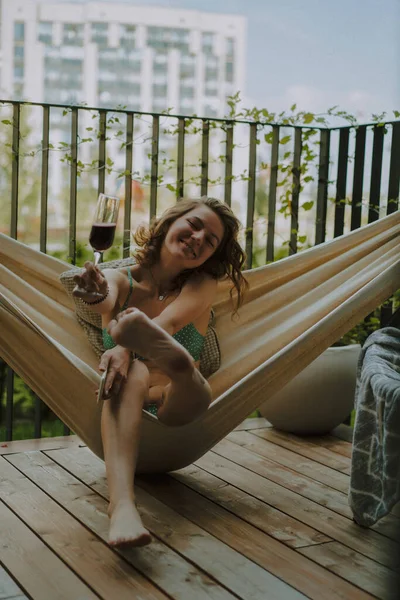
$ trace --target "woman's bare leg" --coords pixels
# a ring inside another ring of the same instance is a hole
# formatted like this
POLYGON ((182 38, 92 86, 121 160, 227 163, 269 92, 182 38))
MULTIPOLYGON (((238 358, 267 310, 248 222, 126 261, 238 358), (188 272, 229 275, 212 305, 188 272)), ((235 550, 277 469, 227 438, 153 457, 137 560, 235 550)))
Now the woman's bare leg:
POLYGON ((110 499, 109 512, 110 520, 109 543, 114 546, 123 545, 142 546, 151 542, 151 535, 144 527, 135 505, 134 476, 137 459, 143 403, 148 393, 149 383, 149 373, 147 368, 142 362, 135 360, 131 366, 126 383, 117 398, 113 398, 104 402, 102 414, 102 437, 110 499))
POLYGON ((192 357, 176 340, 139 310, 133 309, 129 313, 125 313, 116 321, 112 321, 109 326, 109 330, 115 342, 136 352, 154 362, 171 379, 171 383, 166 387, 164 401, 158 411, 158 418, 167 425, 178 426, 192 421, 207 409, 211 401, 211 390, 206 380, 195 367, 192 357))

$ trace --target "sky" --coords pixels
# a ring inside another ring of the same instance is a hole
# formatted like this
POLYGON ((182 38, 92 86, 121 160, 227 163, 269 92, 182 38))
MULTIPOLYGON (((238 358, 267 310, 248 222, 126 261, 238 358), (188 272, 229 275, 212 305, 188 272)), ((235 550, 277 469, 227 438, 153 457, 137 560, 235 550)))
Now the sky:
MULTIPOLYGON (((246 90, 241 90, 245 107, 254 106, 274 111, 287 109, 296 102, 298 109, 321 112, 336 104, 355 115, 361 120, 368 120, 372 113, 388 112, 388 118, 393 118, 392 110, 400 110, 400 0, 278 0, 141 0, 102 0, 108 3, 125 2, 134 5, 148 5, 199 10, 210 12, 240 14, 247 18, 246 90)), ((72 0, 80 3, 87 0, 72 0)))

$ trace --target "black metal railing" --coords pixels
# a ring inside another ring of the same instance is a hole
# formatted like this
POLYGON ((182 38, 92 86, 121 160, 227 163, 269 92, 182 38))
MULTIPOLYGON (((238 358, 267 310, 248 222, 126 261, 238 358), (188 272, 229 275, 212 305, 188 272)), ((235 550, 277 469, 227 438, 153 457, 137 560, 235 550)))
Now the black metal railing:
MULTIPOLYGON (((40 144, 40 221, 38 245, 42 252, 47 252, 49 227, 48 208, 51 178, 49 162, 53 152, 64 150, 64 166, 69 172, 68 227, 68 259, 75 265, 77 257, 77 226, 79 214, 78 198, 80 177, 86 169, 80 160, 85 130, 94 128, 83 127, 89 116, 96 119, 98 127, 90 143, 96 146, 96 159, 88 163, 88 170, 97 177, 97 193, 104 192, 109 171, 112 138, 109 134, 117 123, 120 132, 115 136, 122 144, 116 154, 124 159, 122 172, 124 204, 121 254, 125 257, 129 255, 132 206, 132 180, 140 177, 147 196, 147 217, 157 215, 159 194, 165 182, 165 173, 159 173, 164 160, 160 144, 166 137, 176 141, 176 159, 169 160, 169 187, 177 200, 195 185, 200 195, 207 195, 215 182, 209 174, 215 166, 221 174, 217 183, 221 188, 216 195, 232 206, 235 185, 241 185, 247 199, 241 205, 245 223, 244 243, 247 255, 247 267, 251 269, 257 261, 269 262, 276 259, 278 221, 284 192, 288 201, 284 210, 289 226, 286 242, 289 254, 296 253, 301 246, 299 234, 304 213, 301 202, 305 199, 314 203, 314 245, 326 241, 328 225, 332 225, 332 238, 341 235, 348 229, 355 229, 382 216, 384 203, 386 215, 398 210, 400 175, 400 121, 328 128, 227 119, 215 119, 177 115, 134 112, 128 110, 0 101, 0 109, 11 111, 11 119, 2 119, 0 126, 10 134, 9 152, 10 176, 10 218, 8 234, 14 238, 19 238, 21 160, 27 160, 21 149, 21 115, 26 110, 41 111, 40 144), (56 150, 50 142, 52 131, 52 114, 62 111, 68 122, 69 141, 56 150), (143 154, 148 163, 142 174, 134 170, 135 131, 139 122, 142 147, 149 147, 149 152, 143 154), (187 154, 198 144, 197 180, 185 179, 186 173, 194 167, 187 154), (311 134, 317 138, 314 143, 315 161, 307 159, 311 134), (305 174, 315 170, 315 183, 306 183, 305 174), (238 167, 234 160, 240 150, 243 164, 238 167), (258 234, 260 215, 264 218, 264 231, 258 234), (365 192, 365 175, 370 177, 369 193, 365 192), (212 137, 223 150, 216 153, 212 137), (261 189, 264 199, 260 206, 257 197, 261 189), (366 168, 367 157, 371 162, 370 173, 366 168), (290 142, 291 150, 285 154, 284 150, 290 142), (383 183, 387 186, 387 195, 382 191, 383 183), (267 178, 260 178, 261 172, 267 173, 267 178), (327 214, 334 210, 329 222, 327 214), (247 146, 246 157, 243 150, 247 146)), ((9 368, 2 384, 6 400, 2 418, 5 424, 4 439, 11 440, 13 436, 14 375, 9 368)), ((41 437, 42 404, 36 397, 34 411, 34 437, 41 437)))

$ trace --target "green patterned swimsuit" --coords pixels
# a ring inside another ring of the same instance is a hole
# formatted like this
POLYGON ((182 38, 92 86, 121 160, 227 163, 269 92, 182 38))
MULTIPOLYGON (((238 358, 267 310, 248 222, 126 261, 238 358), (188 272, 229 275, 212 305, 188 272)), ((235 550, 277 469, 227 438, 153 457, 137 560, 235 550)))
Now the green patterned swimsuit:
MULTIPOLYGON (((204 345, 205 337, 199 333, 193 323, 190 323, 171 336, 184 347, 191 355, 196 362, 200 360, 201 353, 204 345)), ((108 333, 107 328, 103 328, 102 333, 103 343, 105 350, 114 348, 116 345, 110 334, 108 333)), ((133 281, 131 271, 129 268, 127 269, 130 288, 127 299, 123 305, 120 312, 123 312, 128 306, 133 289, 133 281)), ((147 411, 155 415, 157 414, 157 406, 153 404, 147 407, 147 411)), ((140 360, 144 360, 146 359, 137 355, 135 356, 140 360)))

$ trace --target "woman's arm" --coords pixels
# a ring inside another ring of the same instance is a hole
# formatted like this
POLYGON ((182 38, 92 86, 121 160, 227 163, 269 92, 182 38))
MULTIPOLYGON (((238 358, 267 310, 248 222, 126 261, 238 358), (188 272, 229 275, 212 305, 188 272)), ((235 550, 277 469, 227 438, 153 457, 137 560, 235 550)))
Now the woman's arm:
POLYGON ((159 316, 152 320, 171 335, 175 333, 191 322, 199 318, 205 311, 211 307, 215 298, 217 287, 217 281, 205 275, 197 275, 190 278, 190 280, 185 284, 176 300, 167 306, 159 316))
POLYGON ((126 276, 116 269, 105 269, 102 271, 93 264, 87 261, 81 274, 74 277, 74 282, 77 284, 73 291, 73 295, 81 299, 90 310, 99 314, 108 314, 112 313, 120 298, 127 295, 129 291, 129 282, 126 276))

